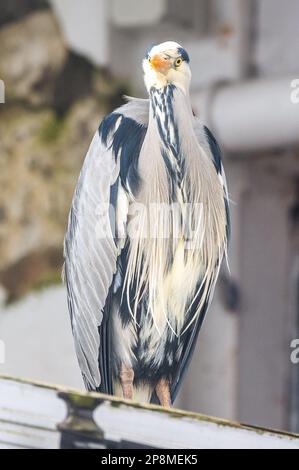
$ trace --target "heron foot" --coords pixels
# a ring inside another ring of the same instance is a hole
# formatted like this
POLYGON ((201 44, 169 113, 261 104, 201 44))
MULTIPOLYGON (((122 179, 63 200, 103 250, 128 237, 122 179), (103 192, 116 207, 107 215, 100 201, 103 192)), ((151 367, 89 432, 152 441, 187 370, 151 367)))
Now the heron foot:
POLYGON ((120 378, 123 395, 123 398, 128 399, 133 399, 133 387, 134 373, 133 369, 128 367, 123 364, 122 363, 120 374, 120 378))
POLYGON ((169 382, 167 379, 161 378, 163 379, 160 379, 156 386, 156 390, 155 388, 156 393, 161 405, 165 407, 171 407, 171 402, 170 391, 169 382))

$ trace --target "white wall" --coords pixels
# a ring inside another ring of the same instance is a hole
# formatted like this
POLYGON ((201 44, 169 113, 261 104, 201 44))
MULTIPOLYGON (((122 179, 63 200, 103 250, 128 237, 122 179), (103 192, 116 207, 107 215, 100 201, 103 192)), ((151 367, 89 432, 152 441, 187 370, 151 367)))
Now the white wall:
POLYGON ((0 308, 0 338, 5 344, 5 363, 0 365, 0 375, 4 374, 33 379, 83 388, 81 376, 75 354, 68 311, 67 312, 66 293, 64 287, 53 287, 42 291, 30 294, 21 301, 6 308, 0 308))
POLYGON ((99 66, 107 65, 109 58, 109 35, 108 4, 106 0, 50 0, 62 28, 66 42, 72 50, 87 57, 95 64, 99 66))
POLYGON ((259 0, 255 2, 256 4, 256 20, 255 27, 258 35, 257 40, 253 43, 254 55, 258 70, 263 75, 272 76, 279 76, 291 73, 298 77, 299 67, 298 63, 299 51, 299 28, 298 24, 299 12, 299 4, 298 0, 289 0, 285 1, 277 0, 259 0))

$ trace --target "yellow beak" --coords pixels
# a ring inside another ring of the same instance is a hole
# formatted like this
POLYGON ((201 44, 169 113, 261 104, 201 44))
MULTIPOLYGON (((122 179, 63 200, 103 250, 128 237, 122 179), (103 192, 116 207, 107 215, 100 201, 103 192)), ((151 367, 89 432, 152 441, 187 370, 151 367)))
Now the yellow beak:
POLYGON ((156 54, 150 59, 150 63, 154 70, 160 73, 164 73, 164 74, 171 68, 171 64, 170 60, 165 58, 158 54, 156 54))

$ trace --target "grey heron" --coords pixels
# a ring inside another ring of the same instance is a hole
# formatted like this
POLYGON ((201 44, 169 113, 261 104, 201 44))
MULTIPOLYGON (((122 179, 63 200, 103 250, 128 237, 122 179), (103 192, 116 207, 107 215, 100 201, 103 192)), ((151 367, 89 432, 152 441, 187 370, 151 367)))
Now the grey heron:
POLYGON ((92 141, 82 168, 72 203, 64 246, 64 275, 67 288, 68 303, 76 352, 86 388, 142 401, 155 402, 168 407, 173 403, 193 352, 199 331, 212 298, 222 259, 226 254, 230 223, 227 187, 219 147, 213 135, 192 112, 189 90, 191 76, 189 56, 185 49, 175 42, 169 41, 152 47, 143 60, 144 80, 150 99, 128 98, 128 102, 104 118, 92 141))

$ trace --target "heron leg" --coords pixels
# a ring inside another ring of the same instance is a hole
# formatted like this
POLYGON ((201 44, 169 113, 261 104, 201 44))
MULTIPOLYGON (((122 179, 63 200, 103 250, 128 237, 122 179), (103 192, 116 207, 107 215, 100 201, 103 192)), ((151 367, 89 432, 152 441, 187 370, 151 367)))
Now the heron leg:
POLYGON ((163 378, 158 381, 158 382, 155 389, 156 393, 161 405, 165 407, 171 407, 171 402, 170 391, 169 382, 167 379, 163 378))
POLYGON ((120 377, 121 385, 123 393, 123 398, 128 399, 132 399, 133 397, 133 385, 134 373, 133 369, 128 367, 123 364, 121 366, 120 377))

